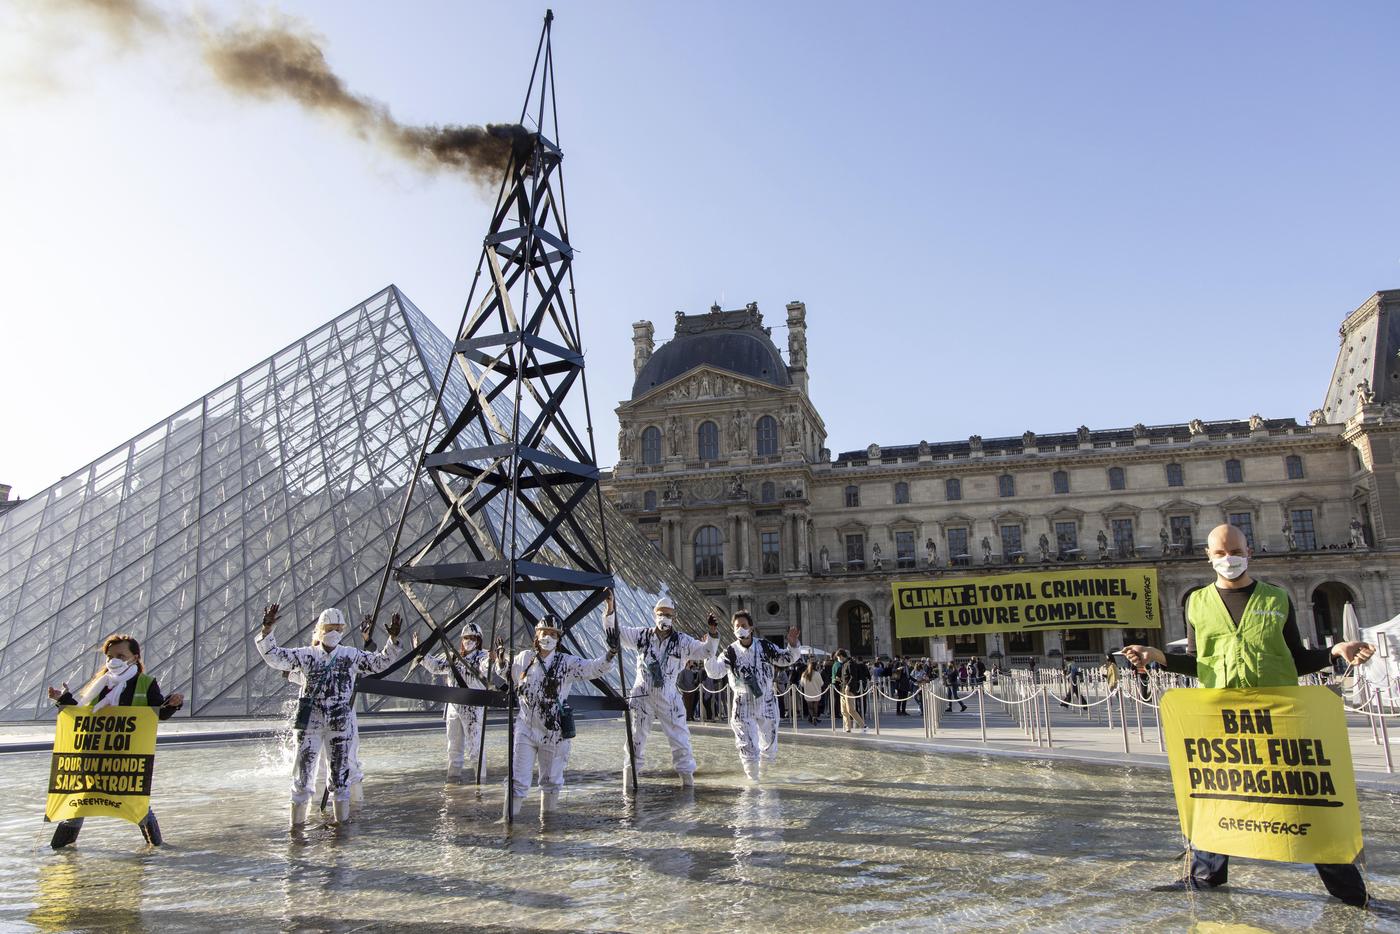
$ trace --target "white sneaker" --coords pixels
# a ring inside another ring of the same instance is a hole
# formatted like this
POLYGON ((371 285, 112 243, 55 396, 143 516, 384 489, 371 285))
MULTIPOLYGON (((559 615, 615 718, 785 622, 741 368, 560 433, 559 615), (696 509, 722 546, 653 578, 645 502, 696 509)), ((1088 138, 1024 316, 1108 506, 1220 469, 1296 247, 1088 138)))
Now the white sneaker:
POLYGON ((694 787, 694 776, 692 772, 679 772, 681 787, 694 787))
POLYGON ((290 830, 295 831, 303 829, 305 825, 309 802, 292 802, 291 811, 290 830))
POLYGON ((864 734, 868 733, 868 727, 862 727, 860 730, 861 733, 864 734))

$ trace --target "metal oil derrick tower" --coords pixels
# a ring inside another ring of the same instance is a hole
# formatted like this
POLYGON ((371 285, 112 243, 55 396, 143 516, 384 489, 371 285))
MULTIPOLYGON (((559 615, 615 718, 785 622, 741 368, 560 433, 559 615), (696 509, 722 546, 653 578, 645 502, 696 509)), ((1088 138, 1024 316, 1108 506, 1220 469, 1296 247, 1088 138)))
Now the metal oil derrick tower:
MULTIPOLYGON (((428 425, 414 482, 425 478, 439 496, 444 511, 433 535, 396 568, 399 583, 434 632, 385 672, 386 676, 428 653, 439 641, 454 662, 453 633, 468 621, 481 621, 485 647, 531 645, 533 625, 546 611, 559 617, 564 645, 579 645, 569 631, 599 606, 612 582, 605 526, 596 541, 579 519, 586 497, 594 496, 601 519, 602 505, 572 274, 572 255, 564 195, 550 35, 553 13, 546 13, 521 119, 448 367, 458 367, 469 389, 465 403, 455 414, 444 406, 445 372, 434 411, 443 414, 444 430, 428 425), (414 586, 458 588, 463 600, 448 614, 436 620, 414 586), (582 391, 585 432, 581 436, 563 410, 570 390, 582 391)), ((514 693, 468 689, 453 665, 457 689, 378 679, 361 681, 366 691, 515 710, 514 693)), ((401 519, 375 608, 377 614, 390 570, 394 568, 403 524, 401 519)), ((602 680, 593 682, 607 698, 618 694, 602 680)), ((513 746, 513 718, 507 719, 513 746)))

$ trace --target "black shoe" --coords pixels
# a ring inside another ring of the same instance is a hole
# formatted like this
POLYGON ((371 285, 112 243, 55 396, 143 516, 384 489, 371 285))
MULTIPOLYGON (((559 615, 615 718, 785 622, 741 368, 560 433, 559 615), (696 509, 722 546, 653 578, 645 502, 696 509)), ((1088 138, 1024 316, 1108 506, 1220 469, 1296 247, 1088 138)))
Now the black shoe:
POLYGON ((55 850, 61 849, 72 844, 77 840, 80 828, 71 825, 66 821, 62 821, 57 826, 51 840, 51 847, 55 850))
POLYGON ((968 709, 967 708, 965 704, 960 704, 961 710, 963 712, 964 712, 968 709))
POLYGON ((158 822, 154 814, 148 814, 147 819, 143 821, 139 824, 143 836, 148 844, 152 846, 158 847, 163 844, 163 840, 158 822))
POLYGON ((1205 891, 1217 887, 1212 884, 1198 880, 1192 877, 1185 877, 1173 881, 1169 883, 1153 886, 1149 890, 1153 892, 1205 891))
POLYGON ((950 704, 945 710, 945 712, 953 712, 950 704))

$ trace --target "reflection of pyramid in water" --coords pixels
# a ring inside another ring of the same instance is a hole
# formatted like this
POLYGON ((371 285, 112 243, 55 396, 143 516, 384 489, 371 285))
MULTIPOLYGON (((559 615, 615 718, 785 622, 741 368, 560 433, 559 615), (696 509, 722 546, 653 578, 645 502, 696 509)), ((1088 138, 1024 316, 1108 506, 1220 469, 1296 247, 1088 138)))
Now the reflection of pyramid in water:
MULTIPOLYGON (((52 715, 43 688, 65 681, 76 687, 98 664, 97 643, 111 632, 130 632, 141 640, 144 659, 165 690, 186 693, 185 716, 237 716, 278 713, 291 692, 280 674, 263 665, 250 641, 265 602, 280 601, 284 608, 277 635, 284 644, 305 643, 316 612, 335 605, 354 618, 372 607, 417 450, 453 345, 397 288, 391 286, 0 518, 0 720, 42 719, 52 715)), ((621 616, 632 625, 648 624, 652 598, 664 586, 677 601, 681 619, 697 629, 705 613, 699 592, 606 504, 621 616)), ((419 486, 404 527, 404 553, 427 539, 440 517, 437 496, 419 486)), ((414 593, 439 621, 454 612, 471 593, 426 587, 414 593)), ((460 412, 469 391, 459 369, 452 368, 441 409, 460 412)), ((414 623, 419 616, 396 586, 389 586, 380 622, 396 611, 414 623)), ((572 631, 584 651, 602 654, 597 618, 572 631)), ((385 696, 362 700, 370 709, 401 709, 417 703, 385 696)), ((595 499, 580 506, 585 526, 600 528, 595 499)), ((488 513, 485 521, 499 530, 500 514, 488 513)))

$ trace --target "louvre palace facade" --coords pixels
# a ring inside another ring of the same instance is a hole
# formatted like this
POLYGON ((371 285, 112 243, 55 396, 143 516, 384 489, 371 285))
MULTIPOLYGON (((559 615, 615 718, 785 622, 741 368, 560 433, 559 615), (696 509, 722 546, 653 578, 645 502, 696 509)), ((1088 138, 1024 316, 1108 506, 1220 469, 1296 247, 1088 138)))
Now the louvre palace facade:
POLYGON ((810 400, 805 304, 786 305, 786 360, 775 344, 757 306, 676 316, 674 336, 658 347, 651 321, 633 325, 635 379, 631 397, 617 406, 619 461, 604 485, 609 497, 648 540, 720 606, 749 608, 765 636, 797 624, 805 641, 832 650, 844 646, 858 653, 928 653, 928 639, 894 639, 890 582, 894 580, 990 574, 1034 567, 1152 565, 1159 569, 1164 627, 1161 631, 1090 630, 961 636, 949 648, 960 655, 1001 653, 1015 663, 1028 657, 1097 656, 1130 640, 1162 644, 1185 637, 1182 599, 1208 576, 1201 549, 1209 529, 1226 520, 1244 529, 1255 551, 1250 573, 1288 589, 1304 638, 1316 645, 1341 636, 1343 605, 1352 602, 1365 626, 1400 612, 1400 595, 1391 572, 1400 560, 1400 290, 1375 293, 1341 322, 1337 363, 1320 405, 1305 421, 1247 414, 1235 420, 1097 429, 1059 425, 1013 437, 874 443, 832 454, 822 418, 810 400))

